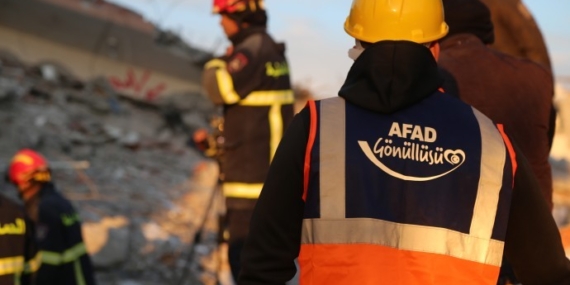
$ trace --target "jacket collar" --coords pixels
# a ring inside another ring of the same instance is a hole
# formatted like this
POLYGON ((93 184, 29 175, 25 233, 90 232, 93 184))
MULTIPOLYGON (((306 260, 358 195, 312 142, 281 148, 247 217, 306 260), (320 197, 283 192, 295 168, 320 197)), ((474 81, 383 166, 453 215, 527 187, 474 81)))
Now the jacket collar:
POLYGON ((470 45, 485 46, 485 44, 476 36, 471 34, 465 33, 460 33, 462 34, 457 34, 444 39, 444 40, 440 42, 441 49, 443 50, 452 48, 457 46, 464 45, 470 45))

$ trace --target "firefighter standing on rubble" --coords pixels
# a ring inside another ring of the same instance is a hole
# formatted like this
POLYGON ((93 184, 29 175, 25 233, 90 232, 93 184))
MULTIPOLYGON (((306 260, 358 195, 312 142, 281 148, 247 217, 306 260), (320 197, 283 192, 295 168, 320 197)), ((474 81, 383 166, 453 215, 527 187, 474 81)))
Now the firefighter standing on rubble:
POLYGON ((82 238, 80 218, 70 202, 59 193, 51 181, 51 175, 46 159, 38 153, 28 149, 20 150, 13 158, 8 169, 8 179, 17 187, 24 202, 26 212, 35 225, 37 245, 41 256, 41 266, 37 272, 36 283, 42 285, 94 285, 95 283, 92 265, 82 238))
POLYGON ((285 134, 273 161, 251 221, 250 231, 243 253, 239 285, 283 284, 297 272, 294 261, 298 256, 301 284, 363 284, 496 285, 503 254, 510 261, 524 285, 570 285, 570 262, 565 256, 559 233, 528 162, 500 126, 469 105, 442 91, 438 67, 439 42, 448 32, 441 0, 354 0, 344 27, 346 32, 356 40, 356 46, 349 51, 350 58, 355 60, 337 97, 310 103, 293 121, 285 134))
POLYGON ((223 128, 224 142, 222 164, 223 181, 222 186, 226 199, 227 219, 229 234, 229 260, 233 275, 237 278, 241 249, 249 228, 249 221, 255 204, 260 193, 271 161, 285 129, 293 117, 293 108, 294 98, 290 83, 289 70, 284 53, 285 45, 276 43, 268 34, 266 29, 267 17, 263 0, 214 0, 214 12, 221 15, 221 25, 232 45, 224 56, 212 60, 206 63, 203 78, 203 86, 213 102, 224 107, 224 124, 223 128))
POLYGON ((33 284, 30 279, 40 266, 40 262, 35 246, 33 232, 33 228, 29 221, 25 216, 24 211, 21 207, 2 195, 0 193, 0 285, 28 285, 33 284))

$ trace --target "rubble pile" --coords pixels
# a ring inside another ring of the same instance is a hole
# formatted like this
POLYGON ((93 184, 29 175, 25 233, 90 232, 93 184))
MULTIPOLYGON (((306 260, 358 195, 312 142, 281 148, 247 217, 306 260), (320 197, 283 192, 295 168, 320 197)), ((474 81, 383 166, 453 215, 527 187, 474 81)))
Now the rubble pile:
MULTIPOLYGON (((217 168, 214 162, 207 160, 186 145, 192 129, 206 126, 215 109, 201 94, 173 94, 155 102, 140 101, 116 93, 104 77, 83 83, 55 64, 26 67, 16 59, 0 53, 0 164, 5 168, 16 151, 25 147, 36 149, 45 155, 52 163, 54 179, 60 191, 74 203, 84 222, 84 238, 97 270, 99 284, 119 285, 182 284, 212 284, 213 277, 208 268, 216 267, 217 212, 221 207, 218 198, 209 214, 200 245, 192 248, 196 233, 206 213, 208 203, 217 182, 217 168), (198 164, 202 170, 195 175, 194 170, 198 164)), ((15 190, 2 181, 2 193, 15 197, 15 190)))

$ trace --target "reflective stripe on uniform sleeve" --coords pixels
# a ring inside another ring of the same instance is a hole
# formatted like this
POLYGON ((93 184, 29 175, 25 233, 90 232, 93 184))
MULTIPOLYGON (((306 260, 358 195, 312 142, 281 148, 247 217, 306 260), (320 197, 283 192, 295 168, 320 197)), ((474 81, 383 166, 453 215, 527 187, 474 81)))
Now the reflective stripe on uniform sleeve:
POLYGON ((263 183, 223 183, 222 187, 223 189, 224 196, 232 198, 236 198, 257 199, 260 194, 263 187, 263 183))
POLYGON ((206 69, 212 68, 216 68, 215 73, 217 83, 220 94, 225 104, 234 104, 238 103, 241 99, 235 90, 232 77, 227 70, 227 64, 222 60, 218 59, 214 59, 205 64, 206 69))
POLYGON ((219 68, 216 72, 216 76, 220 93, 223 99, 226 104, 233 104, 238 103, 241 99, 234 89, 233 80, 228 72, 225 68, 219 68))
POLYGON ((205 69, 214 68, 224 68, 226 67, 226 63, 222 60, 218 59, 215 59, 211 60, 205 64, 205 69))
POLYGON ((83 271, 81 265, 80 260, 75 260, 74 263, 74 268, 76 283, 78 285, 86 285, 85 279, 83 273, 83 271))
POLYGON ((43 263, 51 265, 59 265, 71 262, 76 260, 82 256, 87 253, 86 248, 83 242, 81 242, 70 248, 61 253, 45 251, 41 251, 41 259, 43 263))
POLYGON ((0 276, 6 275, 17 274, 23 271, 24 269, 24 257, 22 256, 15 256, 17 257, 0 258, 0 276))
POLYGON ((38 252, 33 258, 25 262, 24 267, 24 273, 28 274, 32 273, 37 272, 41 265, 42 261, 42 256, 41 252, 38 252))

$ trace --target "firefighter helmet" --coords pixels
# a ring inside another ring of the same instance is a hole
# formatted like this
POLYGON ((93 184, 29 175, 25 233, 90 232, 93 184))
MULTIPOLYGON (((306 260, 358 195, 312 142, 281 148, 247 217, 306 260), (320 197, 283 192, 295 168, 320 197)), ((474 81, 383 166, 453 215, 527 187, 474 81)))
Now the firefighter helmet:
POLYGON ((8 178, 10 182, 18 186, 32 181, 37 182, 50 182, 51 178, 47 161, 42 155, 29 149, 24 149, 15 154, 10 163, 8 171, 8 178))
POLYGON ((439 40, 445 36, 448 32, 449 28, 444 19, 444 12, 442 0, 353 0, 351 11, 344 24, 344 29, 348 34, 356 39, 366 42, 373 43, 385 40, 403 40, 412 41, 418 43, 427 43, 439 40))
POLYGON ((259 10, 265 10, 264 4, 264 0, 214 0, 213 8, 213 12, 217 14, 224 14, 222 13, 230 14, 246 12, 255 12, 259 10))

